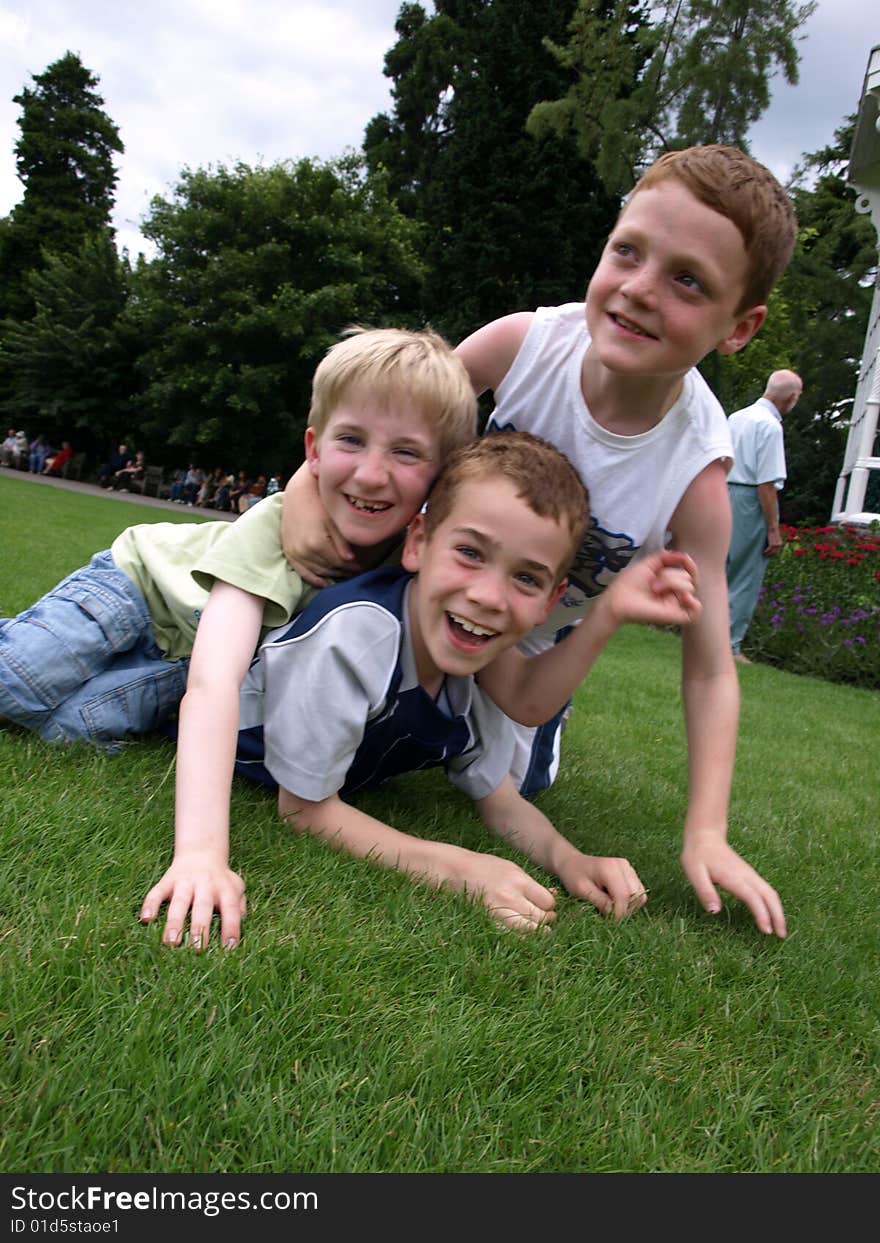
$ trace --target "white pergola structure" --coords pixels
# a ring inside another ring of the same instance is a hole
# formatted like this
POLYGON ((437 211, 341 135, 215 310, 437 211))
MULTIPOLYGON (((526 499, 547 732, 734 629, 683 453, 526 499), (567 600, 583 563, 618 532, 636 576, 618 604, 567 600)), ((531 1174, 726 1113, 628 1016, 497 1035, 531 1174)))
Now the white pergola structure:
MULTIPOLYGON (((880 274, 878 274, 865 341, 842 470, 837 484, 831 521, 861 521, 880 520, 880 438, 878 434, 878 411, 880 407, 880 274), (865 504, 870 483, 870 496, 865 504)), ((847 179, 857 192, 856 211, 870 213, 877 235, 880 240, 880 45, 872 48, 869 57, 850 156, 847 179)))

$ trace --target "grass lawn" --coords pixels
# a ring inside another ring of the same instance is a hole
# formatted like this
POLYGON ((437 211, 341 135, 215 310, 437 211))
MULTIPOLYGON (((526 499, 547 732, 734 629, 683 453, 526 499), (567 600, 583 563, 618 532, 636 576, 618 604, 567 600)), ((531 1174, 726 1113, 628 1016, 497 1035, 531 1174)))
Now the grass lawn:
MULTIPOLYGON (((629 922, 614 924, 562 894, 554 933, 524 939, 496 929, 482 910, 296 837, 279 823, 271 796, 235 781, 232 862, 248 884, 249 915, 240 949, 163 950, 159 925, 144 929, 135 919, 141 900, 171 858, 174 750, 161 740, 133 744, 117 757, 53 748, 16 729, 0 730, 2 1019, 5 1041, 0 1170, 43 1172, 876 1172, 880 1167, 877 784, 878 694, 754 665, 740 668, 743 705, 730 839, 782 894, 791 932, 785 943, 760 936, 745 908, 730 902, 715 919, 702 913, 677 864, 686 785, 676 637, 635 627, 616 638, 581 691, 566 735, 563 776, 540 805, 584 850, 628 855, 651 892, 648 906, 629 922)), ((33 485, 0 476, 0 614, 21 609, 132 522, 192 517, 33 485)), ((403 779, 363 799, 360 805, 401 828, 503 853, 439 773, 403 779)))

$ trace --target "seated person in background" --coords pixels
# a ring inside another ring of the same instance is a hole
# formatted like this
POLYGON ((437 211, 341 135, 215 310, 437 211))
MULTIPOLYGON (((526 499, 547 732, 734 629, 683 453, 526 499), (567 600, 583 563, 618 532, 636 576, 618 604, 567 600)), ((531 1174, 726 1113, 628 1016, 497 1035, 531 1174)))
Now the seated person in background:
POLYGON ((266 496, 273 495, 279 491, 281 486, 279 476, 277 473, 270 476, 266 485, 266 496))
POLYGON ((246 495, 251 483, 250 478, 244 470, 239 470, 234 481, 229 490, 229 497, 230 509, 234 512, 239 512, 239 501, 242 496, 246 495))
POLYGON ((21 470, 26 470, 28 465, 29 448, 27 436, 23 429, 19 429, 15 438, 15 447, 13 451, 12 465, 21 470))
POLYGON ((214 495, 212 503, 212 507, 221 512, 229 512, 231 508, 230 497, 230 490, 235 484, 235 475, 229 474, 223 478, 214 495))
POLYGON ((5 438, 0 445, 0 464, 7 466, 12 464, 13 455, 16 447, 16 433, 14 428, 10 428, 5 438))
POLYGON ((42 435, 38 435, 29 445, 29 473, 42 474, 46 458, 52 451, 50 447, 42 435))
POLYGON ((133 481, 139 481, 143 478, 146 465, 145 460, 145 455, 143 451, 137 451, 134 460, 129 462, 114 473, 110 484, 111 490, 126 490, 131 491, 133 481))
MULTIPOLYGON (((644 904, 643 886, 627 861, 586 856, 559 835, 541 812, 518 794, 509 775, 515 737, 509 721, 480 691, 473 677, 545 618, 566 586, 565 574, 587 522, 587 497, 576 473, 559 451, 523 432, 474 440, 451 455, 428 498, 427 511, 411 518, 400 568, 386 567, 326 589, 309 603, 296 621, 267 636, 243 683, 238 709, 226 709, 240 724, 237 772, 279 789, 279 812, 299 831, 307 829, 327 842, 436 886, 445 885, 482 901, 497 920, 516 929, 536 929, 554 919, 554 894, 512 862, 456 846, 409 836, 353 808, 346 796, 399 774, 443 764, 454 782, 474 799, 483 823, 562 881, 571 893, 620 918, 644 904)), ((178 745, 178 810, 173 864, 145 899, 140 918, 150 922, 168 901, 164 942, 179 945, 188 914, 193 946, 205 947, 214 909, 220 909, 220 939, 227 948, 237 944, 244 907, 244 884, 229 867, 229 779, 207 765, 195 732, 186 746, 178 745)), ((626 620, 686 623, 699 613, 689 559, 663 551, 635 565, 605 593, 599 632, 606 638, 626 620)), ((212 615, 213 597, 199 630, 181 722, 199 685, 210 686, 219 660, 228 659, 230 636, 259 618, 256 606, 244 606, 238 628, 217 624, 212 615)), ((339 428, 343 460, 356 429, 348 416, 339 428)), ((325 460, 318 483, 339 467, 325 460)), ((245 522, 273 504, 271 499, 244 518, 245 522)), ((201 735, 217 726, 206 717, 201 735)))
POLYGON ((61 449, 47 457, 44 463, 43 474, 60 476, 64 465, 73 457, 73 450, 69 441, 63 440, 61 449))
POLYGON ((249 508, 255 504, 265 496, 266 486, 266 475, 260 474, 249 486, 246 492, 240 495, 238 499, 238 509, 239 513, 244 513, 249 508))
POLYGON ((187 474, 187 470, 183 468, 178 468, 174 473, 170 486, 169 495, 169 499, 176 503, 182 503, 183 489, 187 474))
POLYGON ((98 473, 98 484, 102 487, 109 487, 113 478, 119 470, 131 465, 133 459, 129 454, 127 446, 124 442, 120 442, 115 451, 110 455, 110 460, 102 465, 98 473))
POLYGON ((205 471, 200 467, 191 463, 185 477, 181 495, 181 500, 183 504, 191 506, 195 505, 200 490, 205 480, 205 471))
POLYGON ((195 502, 197 507, 212 507, 214 497, 225 478, 225 473, 220 466, 214 468, 210 476, 205 477, 198 491, 195 502))

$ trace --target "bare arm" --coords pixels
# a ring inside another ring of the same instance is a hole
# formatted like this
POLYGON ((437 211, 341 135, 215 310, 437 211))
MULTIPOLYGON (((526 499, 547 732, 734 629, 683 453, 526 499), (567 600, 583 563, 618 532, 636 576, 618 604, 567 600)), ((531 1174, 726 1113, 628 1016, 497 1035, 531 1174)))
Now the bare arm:
POLYGON ((384 867, 397 869, 432 887, 446 887, 485 904, 494 920, 506 926, 525 931, 545 926, 555 918, 555 900, 551 892, 510 861, 432 840, 423 840, 399 831, 352 807, 336 795, 316 803, 305 800, 282 788, 279 792, 279 814, 298 831, 307 830, 331 845, 360 858, 370 858, 384 867))
POLYGON ((626 859, 589 856, 578 850, 559 833, 539 809, 520 795, 509 775, 492 794, 476 802, 475 807, 486 827, 521 851, 546 871, 559 877, 568 892, 578 898, 589 901, 600 911, 620 919, 641 908, 646 900, 646 892, 636 872, 626 859))
POLYGON ((731 652, 725 566, 731 523, 724 470, 720 463, 712 463, 693 481, 675 512, 672 524, 675 547, 689 552, 697 563, 703 608, 700 618, 682 633, 682 685, 689 760, 689 799, 684 828, 682 865, 704 908, 714 914, 722 908, 717 886, 724 888, 748 905, 761 932, 784 936, 787 930, 780 900, 774 889, 727 844, 727 816, 735 756, 739 708, 739 687, 731 652))
POLYGON ((512 647, 478 675, 480 686, 511 719, 528 726, 537 726, 550 719, 569 700, 592 667, 609 638, 626 622, 662 625, 688 625, 699 616, 702 606, 696 594, 696 565, 687 554, 662 550, 634 563, 624 570, 595 602, 582 622, 561 642, 537 655, 528 656, 512 647))
POLYGON ((533 319, 533 312, 518 312, 493 321, 477 330, 461 342, 455 350, 465 364, 475 391, 478 395, 487 390, 494 390, 503 379, 513 362, 533 319))
POLYGON ((777 490, 773 481, 757 484, 757 494, 762 510, 767 531, 767 542, 764 552, 764 556, 771 557, 778 555, 782 546, 782 540, 779 523, 779 511, 777 490))
POLYGON ((198 628, 188 675, 187 690, 180 707, 177 753, 174 857, 170 867, 145 898, 140 918, 147 923, 157 917, 161 902, 168 902, 163 942, 170 945, 180 944, 188 914, 192 942, 199 950, 207 944, 214 909, 220 912, 222 943, 228 947, 238 942, 245 905, 243 880, 229 868, 229 808, 239 720, 239 690, 258 643, 264 600, 224 582, 215 582, 198 628))

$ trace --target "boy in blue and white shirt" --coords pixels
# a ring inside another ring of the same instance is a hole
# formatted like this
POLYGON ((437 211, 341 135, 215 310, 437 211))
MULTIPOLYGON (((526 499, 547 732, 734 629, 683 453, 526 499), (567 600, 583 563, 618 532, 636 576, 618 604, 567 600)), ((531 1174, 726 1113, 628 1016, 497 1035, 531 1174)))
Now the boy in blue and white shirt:
MULTIPOLYGON (((566 586, 565 574, 587 520, 586 494, 574 470, 559 451, 525 432, 478 440, 452 454, 431 493, 426 510, 411 520, 400 568, 379 569, 321 592, 295 621, 267 636, 241 690, 238 771, 279 788, 279 813, 298 830, 308 830, 335 846, 480 900, 500 923, 522 930, 536 929, 555 919, 555 894, 511 861, 404 833, 352 807, 347 796, 402 773, 440 764, 473 800, 484 823, 565 885, 569 892, 621 917, 644 902, 643 887, 627 860, 586 856, 560 835, 541 812, 519 794, 509 775, 513 738, 511 723, 478 686, 475 677, 545 618, 566 586)), ((699 611, 689 567, 679 555, 661 552, 623 577, 608 595, 604 622, 612 630, 626 620, 688 622, 699 611)), ((212 911, 182 885, 156 888, 151 900, 169 898, 165 940, 176 945, 188 911, 193 940, 204 946, 212 911)), ((200 857, 205 875, 228 873, 228 843, 220 831, 211 839, 202 823, 196 832, 177 836, 174 859, 188 860, 191 876, 200 857)), ((223 944, 237 942, 241 917, 234 904, 219 904, 223 944)))

